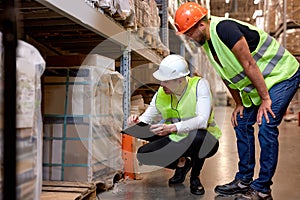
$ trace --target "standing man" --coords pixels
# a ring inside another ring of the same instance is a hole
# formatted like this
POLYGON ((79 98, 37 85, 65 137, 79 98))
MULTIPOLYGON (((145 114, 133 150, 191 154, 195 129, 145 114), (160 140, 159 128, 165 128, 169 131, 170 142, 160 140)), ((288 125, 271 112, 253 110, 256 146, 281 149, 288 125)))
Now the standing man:
POLYGON ((224 195, 231 195, 239 193, 245 194, 237 199, 265 199, 270 200, 272 199, 270 186, 272 185, 272 179, 277 165, 278 157, 278 127, 291 100, 296 92, 299 85, 299 64, 293 55, 280 45, 275 39, 271 37, 265 32, 252 25, 234 19, 211 16, 207 16, 207 10, 196 3, 190 2, 180 6, 176 12, 175 17, 175 24, 178 30, 179 34, 184 34, 190 39, 201 45, 208 56, 211 63, 221 77, 231 93, 236 103, 236 106, 232 114, 231 121, 236 133, 239 159, 238 170, 233 181, 224 185, 216 186, 215 192, 224 195), (255 147, 254 130, 253 125, 257 122, 259 126, 258 140, 261 148, 260 157, 260 171, 257 179, 253 181, 255 162, 255 147))
POLYGON ((162 83, 145 112, 140 117, 136 115, 131 115, 127 120, 129 125, 144 122, 142 123, 152 124, 150 128, 152 135, 144 139, 150 142, 138 148, 137 157, 142 164, 160 166, 172 169, 176 169, 173 177, 169 179, 169 184, 175 184, 184 182, 186 175, 191 168, 190 185, 190 193, 197 195, 202 195, 205 191, 199 179, 200 172, 206 158, 213 156, 217 151, 219 144, 218 140, 221 135, 221 131, 215 123, 210 90, 208 82, 204 78, 196 77, 191 78, 187 76, 190 72, 187 63, 183 57, 178 55, 169 55, 162 60, 157 71, 153 73, 154 77, 162 83), (159 116, 163 119, 159 124, 155 121, 159 116))

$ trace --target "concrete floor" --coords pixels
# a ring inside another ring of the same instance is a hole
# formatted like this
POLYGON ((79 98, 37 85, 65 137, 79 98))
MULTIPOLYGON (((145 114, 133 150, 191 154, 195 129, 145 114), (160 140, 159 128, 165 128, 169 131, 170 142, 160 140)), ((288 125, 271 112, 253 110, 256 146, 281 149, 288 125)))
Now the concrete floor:
MULTIPOLYGON (((234 197, 226 197, 216 196, 214 189, 215 185, 223 184, 233 180, 237 167, 237 154, 234 131, 229 121, 231 116, 232 108, 228 107, 216 107, 215 113, 217 121, 223 132, 220 142, 219 150, 215 156, 206 160, 200 177, 201 181, 204 186, 206 191, 203 196, 192 195, 189 190, 189 173, 183 184, 170 187, 167 180, 173 175, 173 170, 163 169, 156 169, 155 171, 140 174, 141 180, 126 180, 116 184, 114 189, 98 194, 98 199, 105 200, 157 200, 176 199, 183 200, 187 199, 216 200, 227 200, 234 199, 234 197)), ((280 137, 279 135, 280 147, 279 160, 277 170, 273 179, 272 194, 275 200, 300 200, 300 160, 299 156, 300 148, 300 128, 297 121, 293 121, 289 122, 283 121, 280 127, 280 137)), ((258 144, 256 149, 257 157, 257 164, 259 159, 258 155, 260 150, 258 144)), ((255 177, 258 173, 258 167, 257 165, 255 177)))

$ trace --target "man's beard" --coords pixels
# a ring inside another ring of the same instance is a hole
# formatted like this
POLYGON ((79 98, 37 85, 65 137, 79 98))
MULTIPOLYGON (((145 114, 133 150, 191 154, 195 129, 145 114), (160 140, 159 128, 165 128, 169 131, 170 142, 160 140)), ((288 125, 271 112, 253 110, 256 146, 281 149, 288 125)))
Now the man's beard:
POLYGON ((205 44, 206 40, 206 35, 204 34, 202 34, 202 36, 200 40, 196 42, 200 45, 203 46, 205 44))

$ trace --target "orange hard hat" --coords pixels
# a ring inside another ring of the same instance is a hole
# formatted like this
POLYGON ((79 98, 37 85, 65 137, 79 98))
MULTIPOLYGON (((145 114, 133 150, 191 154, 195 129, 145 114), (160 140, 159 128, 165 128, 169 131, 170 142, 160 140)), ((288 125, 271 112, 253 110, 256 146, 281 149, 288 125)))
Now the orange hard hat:
POLYGON ((185 33, 186 31, 192 27, 200 20, 207 15, 208 11, 204 8, 198 4, 194 2, 187 2, 189 3, 182 4, 177 10, 175 14, 175 25, 179 34, 185 33))

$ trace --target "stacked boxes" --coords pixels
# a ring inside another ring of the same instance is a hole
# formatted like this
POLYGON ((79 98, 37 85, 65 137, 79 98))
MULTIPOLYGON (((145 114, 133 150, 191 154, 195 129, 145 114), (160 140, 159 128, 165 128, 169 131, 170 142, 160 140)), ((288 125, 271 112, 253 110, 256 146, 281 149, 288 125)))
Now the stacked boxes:
MULTIPOLYGON (((288 29, 286 32, 285 39, 286 37, 286 48, 294 55, 299 55, 300 53, 300 29, 288 29)), ((284 35, 282 32, 279 36, 278 41, 283 44, 284 35)))
POLYGON ((80 67, 47 67, 43 81, 44 87, 43 86, 44 101, 43 105, 44 129, 44 143, 43 174, 44 180, 77 181, 86 181, 84 182, 103 181, 107 175, 111 177, 123 170, 123 163, 121 153, 121 137, 120 133, 123 123, 122 99, 123 95, 123 77, 117 72, 108 69, 103 66, 107 58, 101 61, 98 66, 84 65, 80 67))
POLYGON ((144 102, 144 100, 142 96, 143 95, 136 95, 131 97, 131 107, 130 114, 140 115, 146 110, 146 106, 144 102))
POLYGON ((272 33, 276 32, 281 25, 282 25, 283 21, 282 11, 279 5, 278 4, 278 0, 277 2, 273 0, 268 0, 267 3, 266 8, 264 14, 265 18, 264 22, 264 26, 266 31, 272 33))
MULTIPOLYGON (((268 0, 267 2, 266 0, 266 8, 264 12, 265 18, 265 29, 267 32, 274 33, 283 25, 284 13, 284 0, 275 0, 277 1, 272 0, 268 0)), ((287 6, 286 13, 286 18, 287 22, 293 22, 297 24, 300 20, 300 11, 299 13, 300 2, 297 0, 287 0, 286 2, 287 6)))
POLYGON ((143 64, 135 67, 131 69, 131 76, 134 77, 130 80, 131 92, 134 92, 139 88, 144 85, 148 84, 152 84, 154 83, 158 85, 161 83, 151 75, 158 69, 158 66, 153 64, 154 63, 149 63, 147 64, 143 64))
POLYGON ((135 0, 134 3, 136 21, 138 29, 138 34, 146 43, 150 45, 152 49, 156 49, 158 53, 159 53, 164 56, 167 56, 170 52, 170 51, 162 42, 159 35, 160 31, 160 27, 161 21, 160 22, 159 12, 155 0, 135 0))
MULTIPOLYGON (((300 33, 299 29, 296 28, 286 29, 286 34, 285 36, 282 32, 279 36, 278 39, 283 45, 283 41, 284 35, 286 38, 286 48, 294 55, 299 55, 300 51, 300 43, 299 41, 300 37, 300 33)), ((287 23, 290 23, 299 24, 300 20, 300 2, 297 0, 288 0, 286 1, 287 7, 286 14, 287 12, 286 19, 287 23)), ((279 0, 279 4, 280 12, 279 11, 277 15, 281 15, 282 23, 283 21, 284 0, 279 0)))
MULTIPOLYGON (((287 11, 286 9, 287 17, 286 15, 287 21, 288 22, 292 22, 290 21, 298 22, 299 24, 300 20, 300 11, 299 13, 300 4, 299 0, 288 0, 286 1, 287 7, 287 11)), ((279 0, 279 3, 282 13, 284 9, 284 0, 279 0)))

